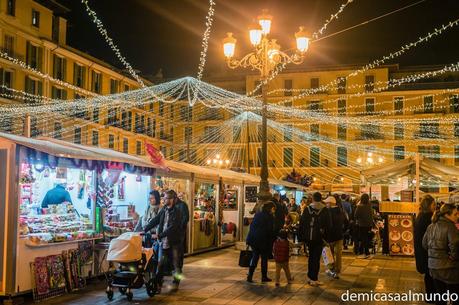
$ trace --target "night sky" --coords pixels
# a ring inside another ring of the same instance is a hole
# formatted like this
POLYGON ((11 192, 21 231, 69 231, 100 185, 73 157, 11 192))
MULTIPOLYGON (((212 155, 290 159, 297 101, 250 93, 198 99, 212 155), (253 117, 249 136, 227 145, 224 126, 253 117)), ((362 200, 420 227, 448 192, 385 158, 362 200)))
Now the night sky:
MULTIPOLYGON (((143 74, 155 74, 161 67, 166 78, 174 78, 187 75, 196 76, 199 62, 202 36, 205 29, 205 18, 209 5, 207 0, 93 0, 88 3, 94 9, 123 54, 135 69, 141 70, 143 74)), ((311 45, 305 62, 305 66, 314 66, 352 64, 364 64, 396 50, 402 45, 416 40, 434 28, 459 18, 459 0, 427 0, 417 5, 371 23, 324 40, 311 45)), ((294 34, 300 25, 304 25, 311 33, 319 29, 330 14, 335 13, 345 0, 264 0, 216 0, 216 12, 209 43, 208 60, 204 74, 226 71, 221 42, 228 32, 233 32, 238 41, 236 55, 245 54, 250 46, 247 31, 248 26, 259 14, 263 8, 268 8, 273 16, 272 37, 277 38, 283 50, 294 47, 294 34)), ((57 0, 72 10, 67 16, 69 21, 68 44, 122 69, 122 66, 101 36, 87 14, 80 0, 57 0)), ((455 27, 426 44, 415 48, 391 63, 399 63, 403 65, 418 65, 447 64, 459 61, 459 27, 455 27)), ((418 1, 416 0, 354 0, 337 19, 330 24, 324 35, 330 34, 418 1)))

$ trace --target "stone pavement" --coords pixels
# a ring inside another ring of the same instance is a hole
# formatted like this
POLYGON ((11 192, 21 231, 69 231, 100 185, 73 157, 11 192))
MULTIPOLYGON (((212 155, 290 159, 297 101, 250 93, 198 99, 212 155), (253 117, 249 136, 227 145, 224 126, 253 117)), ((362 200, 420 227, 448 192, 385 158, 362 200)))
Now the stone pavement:
MULTIPOLYGON (((293 284, 287 286, 284 274, 282 274, 280 287, 275 287, 274 283, 260 284, 260 272, 257 268, 255 279, 256 283, 250 284, 245 282, 247 269, 238 267, 239 252, 230 248, 186 258, 185 262, 184 273, 186 277, 182 282, 178 291, 171 291, 168 285, 172 281, 166 277, 162 293, 152 298, 148 297, 144 288, 137 290, 133 290, 134 298, 133 302, 128 302, 125 297, 116 292, 113 301, 108 301, 105 294, 105 283, 97 280, 84 290, 39 303, 44 305, 59 304, 77 305, 84 304, 98 305, 103 304, 157 304, 192 305, 200 303, 206 305, 238 304, 243 305, 262 305, 266 304, 273 305, 283 304, 294 305, 308 305, 351 304, 352 302, 340 302, 340 295, 347 290, 354 292, 406 292, 410 290, 417 292, 423 292, 423 277, 416 272, 414 258, 408 258, 377 256, 372 259, 358 259, 350 253, 343 255, 343 271, 340 280, 334 280, 327 277, 324 272, 325 268, 321 266, 320 280, 326 284, 320 287, 310 287, 306 282, 307 258, 303 256, 294 256, 291 260, 290 267, 295 279, 293 284)), ((401 302, 355 302, 355 304, 401 304, 401 302)), ((274 263, 270 262, 270 277, 274 279, 274 263)))

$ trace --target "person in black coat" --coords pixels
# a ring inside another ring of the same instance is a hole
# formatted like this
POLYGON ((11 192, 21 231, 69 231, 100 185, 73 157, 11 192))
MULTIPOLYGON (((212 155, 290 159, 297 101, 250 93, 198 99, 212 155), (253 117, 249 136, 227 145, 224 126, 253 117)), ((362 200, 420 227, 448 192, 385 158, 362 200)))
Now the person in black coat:
POLYGON ((253 282, 253 275, 258 263, 259 258, 261 257, 261 264, 262 282, 268 282, 273 281, 267 276, 268 268, 268 258, 272 251, 272 244, 274 233, 274 220, 273 215, 275 211, 275 206, 273 202, 269 202, 264 204, 261 211, 256 213, 252 222, 250 228, 246 241, 252 250, 252 257, 247 278, 247 282, 253 282))
POLYGON ((432 278, 429 273, 428 266, 428 255, 427 250, 423 249, 422 243, 423 237, 428 227, 432 221, 433 212, 435 211, 436 204, 434 199, 431 195, 427 195, 422 198, 420 205, 419 212, 415 220, 414 229, 414 244, 415 254, 416 268, 419 273, 424 274, 425 292, 428 294, 435 292, 434 283, 432 278))

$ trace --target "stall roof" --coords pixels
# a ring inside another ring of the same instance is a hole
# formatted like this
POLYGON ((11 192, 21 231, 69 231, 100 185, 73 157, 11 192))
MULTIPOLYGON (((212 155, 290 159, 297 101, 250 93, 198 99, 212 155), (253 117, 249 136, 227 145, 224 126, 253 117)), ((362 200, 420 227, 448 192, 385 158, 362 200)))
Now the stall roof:
MULTIPOLYGON (((388 183, 393 179, 404 176, 416 175, 416 161, 414 157, 409 157, 409 158, 389 164, 382 165, 361 171, 361 175, 364 176, 367 181, 371 183, 378 184, 388 183)), ((441 163, 431 159, 420 157, 420 176, 424 179, 432 179, 448 183, 452 181, 457 181, 459 177, 459 169, 455 167, 445 165, 441 163)))
POLYGON ((72 158, 90 160, 109 161, 118 162, 153 168, 158 168, 157 166, 140 158, 126 154, 107 149, 93 147, 71 143, 60 140, 48 138, 41 138, 39 139, 31 138, 10 134, 0 132, 0 140, 2 139, 49 154, 55 156, 67 158, 72 158))

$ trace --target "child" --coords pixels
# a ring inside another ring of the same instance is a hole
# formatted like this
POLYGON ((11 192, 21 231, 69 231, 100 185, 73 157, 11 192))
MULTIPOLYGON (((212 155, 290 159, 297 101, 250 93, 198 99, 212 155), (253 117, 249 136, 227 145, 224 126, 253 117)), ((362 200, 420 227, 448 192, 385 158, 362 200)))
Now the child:
POLYGON ((279 286, 280 274, 282 268, 286 275, 287 280, 290 285, 293 280, 290 273, 289 264, 290 244, 287 238, 287 231, 281 230, 278 235, 278 237, 275 241, 273 245, 273 254, 276 264, 276 286, 279 286))

